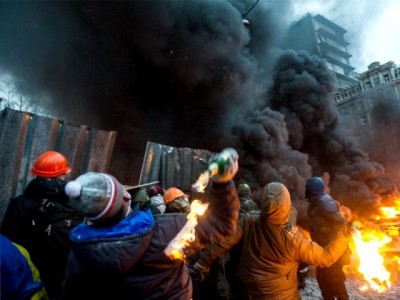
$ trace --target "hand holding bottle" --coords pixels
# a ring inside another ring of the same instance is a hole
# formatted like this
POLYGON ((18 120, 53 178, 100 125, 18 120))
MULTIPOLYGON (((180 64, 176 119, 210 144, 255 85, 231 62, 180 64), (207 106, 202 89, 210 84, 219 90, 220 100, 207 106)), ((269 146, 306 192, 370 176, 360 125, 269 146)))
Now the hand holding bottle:
POLYGON ((218 154, 213 155, 210 159, 208 169, 210 178, 215 182, 223 183, 228 181, 232 179, 236 174, 238 170, 238 155, 235 149, 231 148, 226 148, 218 154))

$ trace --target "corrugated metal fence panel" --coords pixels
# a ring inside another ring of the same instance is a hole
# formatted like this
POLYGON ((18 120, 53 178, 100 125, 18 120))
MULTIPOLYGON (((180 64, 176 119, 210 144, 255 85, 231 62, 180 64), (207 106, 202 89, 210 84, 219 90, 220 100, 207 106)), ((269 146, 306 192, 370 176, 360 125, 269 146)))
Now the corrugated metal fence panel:
POLYGON ((67 176, 67 180, 75 178, 81 174, 90 171, 107 172, 117 134, 115 131, 105 131, 82 125, 75 125, 66 123, 59 119, 45 117, 34 114, 8 109, 4 109, 0 115, 0 213, 0 220, 2 220, 10 198, 21 193, 26 186, 33 177, 30 170, 37 157, 44 152, 50 150, 55 150, 65 155, 72 170, 67 176))
POLYGON ((159 181, 160 186, 164 189, 174 186, 174 187, 178 187, 187 192, 190 191, 192 185, 203 171, 206 170, 209 158, 213 153, 207 150, 194 149, 190 148, 178 148, 164 145, 152 142, 148 142, 146 148, 139 183, 142 184, 155 181, 159 181))

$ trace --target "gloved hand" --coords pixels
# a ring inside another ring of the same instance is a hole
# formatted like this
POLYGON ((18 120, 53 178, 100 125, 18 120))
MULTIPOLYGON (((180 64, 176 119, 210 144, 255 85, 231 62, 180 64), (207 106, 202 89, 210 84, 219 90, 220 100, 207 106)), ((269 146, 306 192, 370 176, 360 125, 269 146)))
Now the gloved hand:
POLYGON ((221 152, 212 156, 209 162, 209 168, 208 168, 212 180, 219 183, 223 183, 227 182, 232 179, 236 174, 238 170, 238 155, 235 149, 231 148, 226 148, 221 152))
POLYGON ((188 267, 190 274, 191 277, 193 281, 203 282, 205 278, 206 278, 209 272, 209 268, 207 268, 201 265, 200 263, 196 262, 194 266, 188 266, 188 267))

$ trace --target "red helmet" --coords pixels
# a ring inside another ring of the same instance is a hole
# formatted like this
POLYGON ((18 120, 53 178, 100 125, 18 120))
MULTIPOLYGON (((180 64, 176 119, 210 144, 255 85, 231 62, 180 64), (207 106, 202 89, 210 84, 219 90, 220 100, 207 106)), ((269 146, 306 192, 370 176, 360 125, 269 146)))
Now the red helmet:
POLYGON ((164 193, 163 189, 158 185, 153 185, 149 187, 147 192, 149 197, 151 197, 158 194, 161 195, 165 194, 164 193))
POLYGON ((38 157, 35 163, 33 168, 31 170, 33 174, 42 177, 52 178, 61 175, 69 173, 71 169, 68 165, 67 160, 63 154, 53 151, 47 151, 38 157))
POLYGON ((171 202, 177 198, 184 196, 185 196, 185 193, 179 189, 174 187, 172 187, 167 190, 166 191, 164 195, 164 204, 167 204, 171 202))

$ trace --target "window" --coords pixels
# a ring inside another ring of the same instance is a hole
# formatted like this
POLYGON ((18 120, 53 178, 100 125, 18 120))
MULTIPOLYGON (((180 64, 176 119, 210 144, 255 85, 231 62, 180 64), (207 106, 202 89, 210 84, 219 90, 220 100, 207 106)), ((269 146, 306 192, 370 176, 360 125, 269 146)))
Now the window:
POLYGON ((372 88, 371 81, 369 81, 369 80, 365 82, 366 88, 368 90, 372 88))
POLYGON ((362 124, 363 126, 367 125, 367 119, 365 115, 361 116, 361 120, 360 118, 361 122, 361 126, 362 124))
POLYGON ((340 93, 336 93, 334 97, 334 102, 337 103, 341 101, 341 97, 340 93))
POLYGON ((383 74, 384 83, 385 82, 389 82, 390 80, 389 74, 387 73, 383 74))
POLYGON ((374 105, 374 100, 370 98, 368 99, 369 103, 369 106, 372 108, 374 105))
POLYGON ((400 68, 399 68, 395 70, 395 78, 400 78, 400 68))

